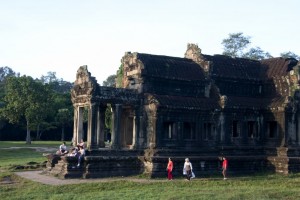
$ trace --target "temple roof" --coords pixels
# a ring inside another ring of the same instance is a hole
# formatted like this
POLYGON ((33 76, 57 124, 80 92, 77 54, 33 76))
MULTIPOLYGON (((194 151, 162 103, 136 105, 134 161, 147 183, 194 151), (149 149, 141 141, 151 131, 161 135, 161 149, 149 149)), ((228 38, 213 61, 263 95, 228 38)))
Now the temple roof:
POLYGON ((193 81, 203 81, 205 77, 202 68, 196 63, 189 59, 184 58, 172 57, 168 56, 156 55, 138 53, 137 58, 142 62, 144 66, 143 75, 162 78, 182 80, 193 81))
POLYGON ((210 62, 212 69, 211 74, 216 77, 229 78, 239 79, 254 80, 263 80, 272 79, 273 77, 277 77, 286 76, 289 71, 297 64, 297 60, 290 58, 280 58, 282 57, 266 59, 259 61, 249 59, 241 58, 232 58, 228 56, 220 55, 213 55, 215 56, 207 55, 202 54, 202 56, 205 60, 210 62))
POLYGON ((211 69, 212 67, 211 72, 212 76, 217 77, 227 78, 242 79, 260 80, 264 79, 263 72, 265 69, 261 66, 260 62, 253 60, 241 58, 232 58, 228 56, 220 55, 216 55, 212 56, 208 55, 202 55, 203 57, 206 61, 210 61, 211 69))
POLYGON ((262 60, 260 61, 262 65, 262 66, 267 68, 267 70, 266 74, 267 78, 271 78, 275 77, 286 76, 289 71, 297 64, 297 60, 296 60, 292 58, 285 58, 279 57, 277 58, 273 58, 262 60))

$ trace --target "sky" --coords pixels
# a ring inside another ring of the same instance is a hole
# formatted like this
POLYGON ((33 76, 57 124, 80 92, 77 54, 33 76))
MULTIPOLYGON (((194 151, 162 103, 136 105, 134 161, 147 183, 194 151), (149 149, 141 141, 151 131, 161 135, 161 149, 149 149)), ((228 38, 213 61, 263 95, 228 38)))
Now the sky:
POLYGON ((178 57, 183 57, 189 43, 196 43, 201 49, 203 54, 222 54, 223 50, 222 40, 228 37, 230 33, 242 32, 246 36, 251 36, 251 47, 259 47, 263 50, 269 52, 272 56, 277 57, 283 52, 290 51, 300 55, 300 11, 300 0, 253 0, 249 1, 233 0, 100 0, 0 0, 0 67, 8 66, 20 74, 39 78, 49 72, 56 72, 56 77, 74 83, 78 68, 83 65, 87 65, 88 69, 100 85, 109 76, 115 74, 126 51, 178 57))

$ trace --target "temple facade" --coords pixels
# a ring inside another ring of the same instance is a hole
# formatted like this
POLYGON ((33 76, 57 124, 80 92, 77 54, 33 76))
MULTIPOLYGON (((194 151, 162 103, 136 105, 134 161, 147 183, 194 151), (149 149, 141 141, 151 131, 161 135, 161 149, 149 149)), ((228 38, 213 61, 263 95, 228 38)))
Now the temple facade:
POLYGON ((177 169, 179 174, 182 169, 184 158, 189 157, 197 173, 208 173, 218 170, 219 165, 218 157, 224 155, 229 159, 229 171, 236 173, 269 170, 281 173, 287 173, 300 170, 300 151, 299 70, 300 64, 295 58, 272 58, 259 61, 241 58, 233 58, 222 55, 206 55, 201 53, 201 49, 196 44, 188 44, 184 58, 128 52, 122 57, 122 76, 117 87, 106 87, 100 86, 88 70, 87 66, 82 66, 78 69, 75 82, 71 93, 74 110, 74 131, 73 136, 75 144, 85 137, 90 154, 85 158, 86 166, 83 172, 89 177, 101 177, 111 173, 99 162, 106 156, 112 155, 116 157, 110 157, 111 162, 120 164, 117 175, 121 175, 132 160, 125 160, 129 157, 134 160, 136 173, 149 173, 154 176, 158 176, 164 173, 168 157, 172 157, 175 165, 180 165, 177 169), (104 147, 105 112, 108 105, 111 106, 112 116, 111 144, 109 148, 104 147), (83 109, 87 110, 88 119, 86 131, 83 129, 83 109))

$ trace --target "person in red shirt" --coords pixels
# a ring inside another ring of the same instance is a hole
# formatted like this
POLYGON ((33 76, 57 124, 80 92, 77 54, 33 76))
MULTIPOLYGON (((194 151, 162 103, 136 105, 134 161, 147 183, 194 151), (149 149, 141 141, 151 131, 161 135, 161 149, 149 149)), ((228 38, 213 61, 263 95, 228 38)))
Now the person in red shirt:
POLYGON ((227 179, 226 176, 226 171, 228 166, 228 162, 226 158, 224 157, 222 157, 223 162, 222 163, 222 173, 225 181, 227 179))
POLYGON ((168 163, 167 168, 168 176, 168 180, 172 180, 173 178, 172 172, 173 170, 173 163, 171 159, 172 158, 167 159, 169 160, 168 163))

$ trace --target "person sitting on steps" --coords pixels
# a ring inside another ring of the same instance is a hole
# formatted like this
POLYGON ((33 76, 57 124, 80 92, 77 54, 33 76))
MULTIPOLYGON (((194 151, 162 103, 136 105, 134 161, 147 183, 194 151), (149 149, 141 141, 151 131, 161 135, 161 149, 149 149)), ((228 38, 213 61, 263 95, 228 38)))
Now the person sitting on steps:
POLYGON ((80 145, 82 147, 83 147, 84 150, 86 147, 85 143, 83 139, 81 139, 80 143, 77 144, 78 149, 80 145))
POLYGON ((56 154, 59 155, 65 155, 69 152, 67 150, 66 144, 64 141, 59 147, 59 149, 56 154))
POLYGON ((85 148, 84 150, 83 146, 79 146, 79 150, 77 156, 78 154, 78 162, 77 167, 80 167, 81 162, 85 155, 85 148))

